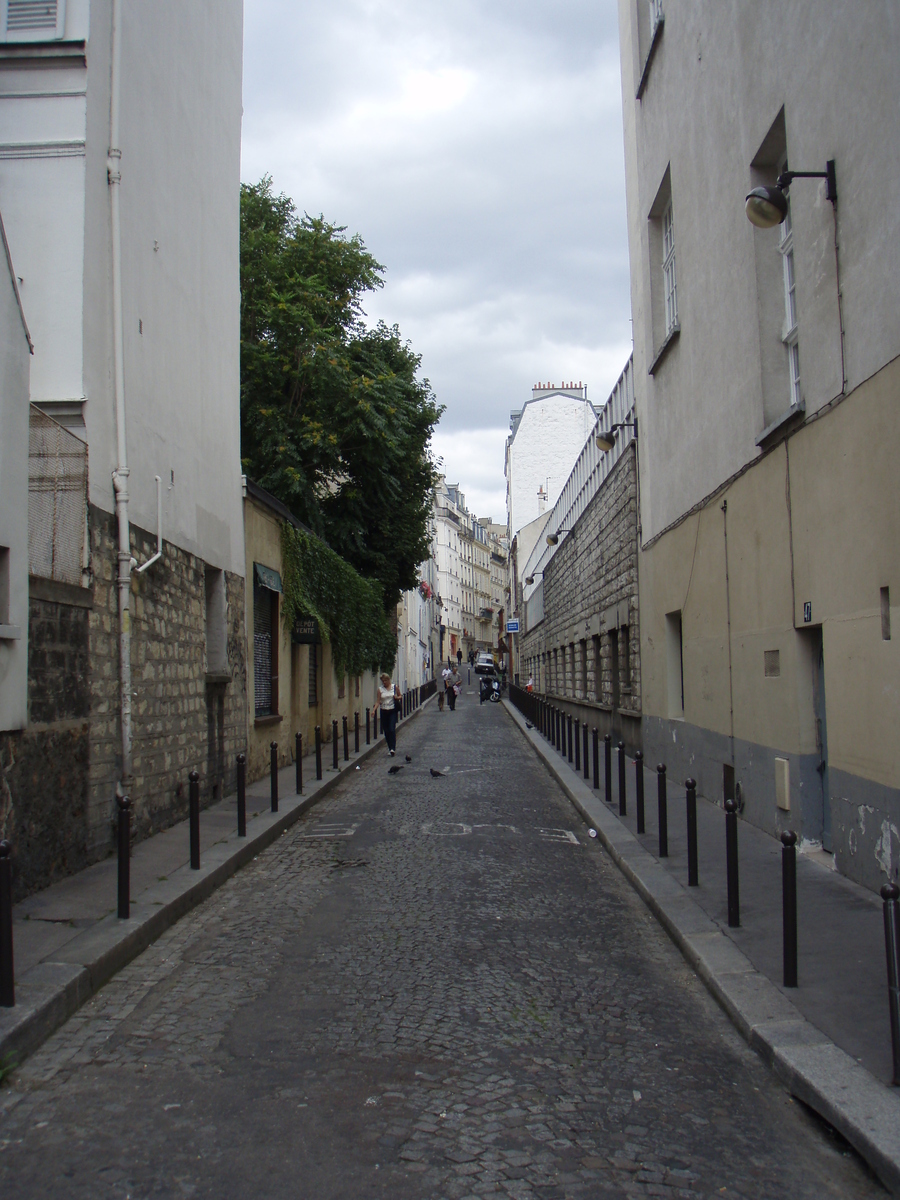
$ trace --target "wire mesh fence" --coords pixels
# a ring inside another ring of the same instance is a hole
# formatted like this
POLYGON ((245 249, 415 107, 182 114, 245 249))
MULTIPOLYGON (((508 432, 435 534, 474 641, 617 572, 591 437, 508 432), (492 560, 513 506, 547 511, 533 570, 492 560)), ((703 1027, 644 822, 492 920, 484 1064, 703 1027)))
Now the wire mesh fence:
POLYGON ((82 586, 87 564, 88 445, 81 439, 33 405, 30 409, 29 436, 29 568, 30 574, 82 586))

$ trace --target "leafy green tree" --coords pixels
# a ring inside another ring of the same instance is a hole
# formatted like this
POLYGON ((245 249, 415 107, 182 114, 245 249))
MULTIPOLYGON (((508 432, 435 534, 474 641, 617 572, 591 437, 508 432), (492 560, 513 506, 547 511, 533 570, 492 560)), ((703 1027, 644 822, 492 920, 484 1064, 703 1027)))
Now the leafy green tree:
POLYGON ((289 197, 273 195, 270 177, 241 189, 241 391, 242 453, 245 471, 283 502, 362 574, 380 580, 387 607, 417 581, 417 566, 428 554, 427 525, 435 473, 429 451, 431 434, 441 412, 427 380, 418 378, 419 359, 394 326, 365 327, 361 298, 383 284, 383 269, 357 235, 345 237, 345 229, 306 215, 299 219, 289 197))

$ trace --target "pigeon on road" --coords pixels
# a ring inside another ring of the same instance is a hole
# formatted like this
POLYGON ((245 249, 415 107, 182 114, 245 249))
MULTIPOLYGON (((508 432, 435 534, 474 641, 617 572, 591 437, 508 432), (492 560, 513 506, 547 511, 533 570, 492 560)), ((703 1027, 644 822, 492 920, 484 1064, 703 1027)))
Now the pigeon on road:
POLYGON ((435 768, 430 768, 430 773, 432 777, 436 778, 440 777, 444 777, 443 772, 433 769, 435 768))
POLYGON ((408 753, 405 757, 405 759, 407 763, 411 763, 412 762, 412 758, 408 753))
POLYGON ((388 773, 393 775, 400 772, 404 769, 402 765, 394 765, 389 768, 388 773))

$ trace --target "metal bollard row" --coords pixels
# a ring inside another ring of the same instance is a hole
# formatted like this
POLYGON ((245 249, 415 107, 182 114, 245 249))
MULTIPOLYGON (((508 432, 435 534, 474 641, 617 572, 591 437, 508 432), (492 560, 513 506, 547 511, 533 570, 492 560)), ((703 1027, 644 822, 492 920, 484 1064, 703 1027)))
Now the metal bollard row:
POLYGON ((117 796, 118 823, 117 834, 117 915, 119 919, 129 920, 130 916, 130 819, 132 803, 128 796, 117 796))
POLYGON ((194 769, 189 776, 189 827, 190 849, 190 867, 194 870, 200 870, 199 792, 199 773, 194 769))
POLYGON ((278 790, 278 742, 273 740, 270 744, 270 790, 271 812, 277 813, 279 801, 278 790))
POLYGON ((685 781, 686 795, 687 839, 688 873, 688 887, 699 886, 698 869, 697 811, 696 806, 696 781, 690 778, 685 781))
POLYGON ((242 753, 237 756, 236 764, 237 768, 236 775, 237 797, 237 833, 239 837, 246 837, 246 756, 242 753))
POLYGON ((619 816, 627 816, 626 772, 626 757, 624 741, 620 740, 618 743, 618 778, 619 800, 619 816))
POLYGON ((605 799, 608 804, 612 804, 612 740, 611 736, 608 732, 604 737, 605 757, 605 799))

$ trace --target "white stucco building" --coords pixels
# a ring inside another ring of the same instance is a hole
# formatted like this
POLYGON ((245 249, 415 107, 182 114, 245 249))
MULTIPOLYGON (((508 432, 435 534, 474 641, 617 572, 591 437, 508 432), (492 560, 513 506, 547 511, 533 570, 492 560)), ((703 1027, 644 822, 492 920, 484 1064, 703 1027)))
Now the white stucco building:
MULTIPOLYGON (((80 613, 86 636, 76 677, 55 689, 61 704, 52 709, 53 678, 44 678, 41 726, 84 739, 68 751, 88 772, 84 813, 68 822, 80 848, 54 857, 68 867, 107 852, 117 793, 132 796, 139 835, 184 815, 188 771, 200 770, 204 798, 220 795, 247 735, 243 628, 244 552, 240 463, 239 360, 239 206, 242 58, 242 0, 19 0, 0 3, 0 198, 23 308, 34 343, 29 399, 46 415, 82 438, 88 479, 83 568, 69 581, 34 559, 31 592, 54 621, 62 607, 80 613)), ((15 802, 21 820, 40 827, 43 799, 20 790, 15 802)))
POLYGON ((521 528, 535 519, 555 503, 588 436, 596 421, 597 414, 587 397, 587 387, 579 385, 536 384, 523 408, 510 413, 510 434, 506 442, 504 467, 507 497, 507 528, 510 542, 521 528))
MULTIPOLYGON (((28 545, 29 369, 30 341, 19 299, 14 268, 10 257, 3 224, 0 219, 0 345, 2 349, 0 356, 0 733, 24 728, 27 716, 28 545)), ((0 794, 0 836, 6 836, 2 800, 0 794)))

